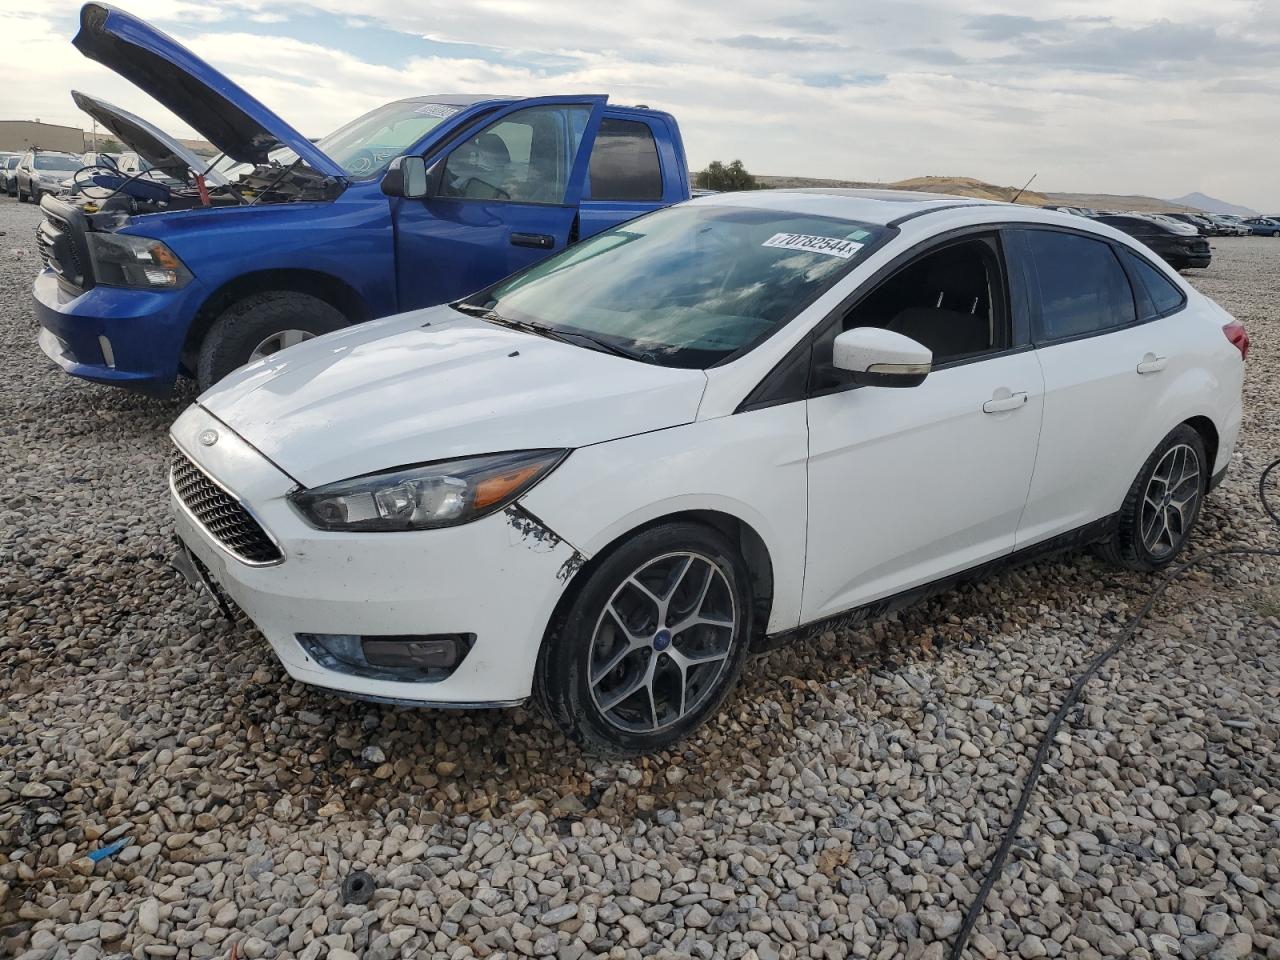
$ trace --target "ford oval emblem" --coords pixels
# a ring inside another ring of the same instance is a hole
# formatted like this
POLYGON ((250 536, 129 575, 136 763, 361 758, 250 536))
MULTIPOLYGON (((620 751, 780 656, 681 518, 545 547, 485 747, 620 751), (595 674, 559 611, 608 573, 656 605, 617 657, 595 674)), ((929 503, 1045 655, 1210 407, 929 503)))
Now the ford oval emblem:
POLYGON ((214 429, 208 429, 201 432, 198 437, 199 442, 205 446, 212 446, 219 440, 219 434, 214 429))

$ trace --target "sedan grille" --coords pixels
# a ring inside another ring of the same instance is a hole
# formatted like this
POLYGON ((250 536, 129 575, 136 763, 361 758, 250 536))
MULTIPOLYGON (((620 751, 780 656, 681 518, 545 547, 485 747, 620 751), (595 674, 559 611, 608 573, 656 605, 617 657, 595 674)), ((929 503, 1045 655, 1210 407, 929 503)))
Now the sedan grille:
POLYGON ((250 565, 266 565, 283 560, 283 554, 263 528, 237 499, 217 484, 199 467, 181 451, 176 451, 172 462, 170 478, 174 493, 206 532, 237 557, 250 565))

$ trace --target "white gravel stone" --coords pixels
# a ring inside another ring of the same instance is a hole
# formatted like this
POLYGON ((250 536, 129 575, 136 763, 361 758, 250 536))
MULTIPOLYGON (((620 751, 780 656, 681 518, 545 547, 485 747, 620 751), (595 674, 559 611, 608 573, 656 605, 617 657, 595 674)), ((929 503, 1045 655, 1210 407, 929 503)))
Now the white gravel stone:
MULTIPOLYGON (((182 585, 168 567, 167 428, 193 394, 162 402, 77 382, 54 369, 36 347, 28 297, 35 260, 0 249, 0 571, 0 698, 0 957, 223 960, 237 942, 242 956, 328 960, 523 956, 793 960, 865 957, 943 959, 1016 797, 1045 721, 1074 677, 1145 599, 1152 577, 1114 572, 1085 553, 1052 558, 958 589, 875 622, 828 631, 755 660, 737 693, 701 733, 667 755, 606 763, 571 749, 536 711, 440 712, 358 703, 292 682, 252 626, 224 622, 208 599, 182 585), (342 904, 340 884, 364 870, 376 888, 368 904, 342 904), (84 856, 123 836, 130 845, 94 866, 84 856)), ((1008 867, 995 887, 970 944, 969 957, 1280 957, 1280 566, 1242 557, 1172 587, 1139 638, 1090 684, 1050 755, 1008 867)), ((1194 548, 1275 542, 1252 493, 1260 468, 1280 450, 1280 242, 1214 239, 1214 266, 1188 276, 1246 323, 1252 336, 1241 444, 1224 485, 1207 500, 1194 548)), ((11 238, 32 236, 39 211, 0 198, 0 226, 11 238)))

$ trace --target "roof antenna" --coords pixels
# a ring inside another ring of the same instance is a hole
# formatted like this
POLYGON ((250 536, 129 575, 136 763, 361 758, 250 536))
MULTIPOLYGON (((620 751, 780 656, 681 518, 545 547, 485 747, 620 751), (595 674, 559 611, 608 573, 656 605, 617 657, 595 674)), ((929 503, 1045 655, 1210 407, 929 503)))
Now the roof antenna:
POLYGON ((1039 174, 1035 172, 1032 176, 1022 188, 1018 190, 1011 200, 1008 202, 1012 203, 1016 203, 1018 199, 1021 195, 1030 185, 1034 181, 1039 174))

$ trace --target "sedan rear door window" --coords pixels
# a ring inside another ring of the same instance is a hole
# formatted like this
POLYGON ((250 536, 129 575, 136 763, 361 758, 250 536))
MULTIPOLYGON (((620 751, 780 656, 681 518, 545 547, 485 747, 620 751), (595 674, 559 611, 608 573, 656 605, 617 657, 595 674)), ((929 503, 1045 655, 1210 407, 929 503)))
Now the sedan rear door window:
POLYGON ((1040 304, 1038 341, 1059 341, 1103 332, 1133 323, 1137 318, 1134 296, 1127 277, 1111 245, 1105 242, 1070 233, 1048 230, 1027 230, 1025 236, 1032 256, 1038 289, 1032 289, 1040 304))

